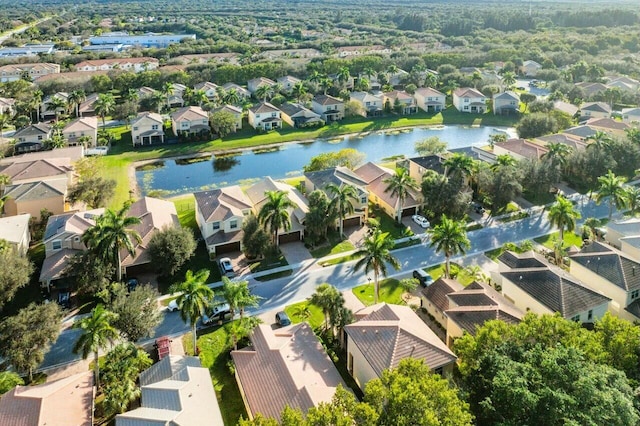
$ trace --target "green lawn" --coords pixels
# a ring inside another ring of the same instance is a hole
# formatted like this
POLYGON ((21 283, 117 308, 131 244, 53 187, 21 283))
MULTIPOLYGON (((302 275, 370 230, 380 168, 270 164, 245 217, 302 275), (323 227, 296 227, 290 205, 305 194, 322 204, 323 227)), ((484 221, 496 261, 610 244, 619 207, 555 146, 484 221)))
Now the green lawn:
POLYGON ((269 253, 262 260, 252 263, 249 267, 252 273, 260 272, 266 270, 288 265, 288 263, 286 259, 282 253, 278 252, 277 254, 269 253))
POLYGON ((195 213, 195 200, 192 194, 189 194, 184 196, 178 197, 171 199, 175 206, 181 226, 190 228, 198 233, 198 226, 196 222, 195 213))
POLYGON ((292 269, 289 269, 282 271, 257 277, 254 279, 261 282, 271 281, 270 280, 287 277, 287 276, 291 276, 293 274, 293 270, 292 269))
MULTIPOLYGON (((451 271, 454 276, 457 271, 456 280, 465 287, 473 282, 474 278, 466 273, 466 271, 457 264, 452 262, 450 265, 451 271)), ((445 263, 427 268, 424 270, 428 273, 436 280, 444 276, 445 272, 445 263)))
POLYGON ((334 234, 335 238, 330 237, 328 243, 309 251, 314 258, 321 258, 327 256, 350 251, 356 249, 353 245, 349 240, 345 240, 339 241, 337 238, 337 234, 334 234))
MULTIPOLYGON (((573 232, 564 232, 564 240, 563 247, 567 248, 573 245, 578 247, 582 247, 583 241, 581 236, 573 232)), ((533 240, 541 244, 545 247, 552 250, 554 249, 554 242, 558 241, 559 235, 559 231, 550 234, 533 240)))
POLYGON ((308 322, 313 329, 320 327, 324 322, 324 315, 321 309, 315 305, 312 304, 307 301, 303 301, 298 303, 286 306, 284 310, 287 314, 293 323, 308 322), (305 307, 309 307, 308 308, 311 314, 308 318, 299 316, 301 315, 296 314, 305 307))
MULTIPOLYGON (((399 281, 395 279, 386 279, 380 281, 379 302, 385 302, 391 304, 403 304, 402 295, 404 292, 403 288, 399 285, 399 281)), ((374 304, 374 285, 372 281, 371 283, 358 286, 353 288, 353 293, 364 305, 369 306, 374 304)))
POLYGON ((324 267, 329 266, 335 265, 347 262, 358 259, 362 256, 359 256, 354 253, 346 256, 334 258, 326 261, 320 262, 319 264, 324 267))
MULTIPOLYGON (((236 425, 241 417, 247 418, 245 407, 234 376, 231 372, 228 364, 231 360, 230 353, 231 346, 229 342, 228 331, 233 323, 229 323, 221 327, 207 330, 198 337, 197 343, 200 350, 199 356, 203 366, 209 370, 218 399, 218 403, 225 425, 236 425)), ((193 353, 192 335, 188 332, 183 338, 183 343, 187 354, 193 353)))
POLYGON ((376 205, 370 205, 369 208, 370 213, 370 217, 375 219, 379 222, 380 226, 380 230, 383 232, 388 232, 393 239, 398 239, 409 236, 413 235, 413 233, 409 228, 402 224, 398 224, 396 220, 390 216, 376 205))

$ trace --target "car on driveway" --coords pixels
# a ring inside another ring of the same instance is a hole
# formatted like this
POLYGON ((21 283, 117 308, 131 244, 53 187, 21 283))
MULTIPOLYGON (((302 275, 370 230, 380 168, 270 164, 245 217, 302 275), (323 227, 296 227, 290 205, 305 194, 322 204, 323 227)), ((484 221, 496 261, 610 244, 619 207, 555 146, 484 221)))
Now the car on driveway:
POLYGON ((173 312, 179 310, 179 307, 176 301, 176 299, 172 300, 171 300, 167 307, 167 309, 169 312, 173 312))
POLYGON ((66 309, 69 309, 71 306, 71 293, 67 290, 61 290, 58 294, 58 296, 57 303, 61 306, 66 309))
POLYGON ((220 270, 222 275, 230 278, 235 276, 235 272, 231 261, 229 257, 219 258, 219 262, 220 270))
POLYGON ((223 321, 226 317, 231 312, 229 304, 225 303, 223 304, 217 305, 208 311, 203 314, 201 321, 203 325, 209 325, 213 324, 221 319, 223 321))
POLYGON ((276 314, 275 319, 277 324, 280 326, 287 326, 291 324, 291 320, 286 313, 287 312, 281 311, 277 313, 276 314))
POLYGON ((413 278, 417 279, 419 282, 423 287, 427 287, 433 283, 434 281, 431 275, 425 271, 421 269, 417 269, 412 272, 412 274, 413 278))
POLYGON ((472 206, 474 212, 480 215, 482 215, 485 213, 485 209, 484 208, 481 204, 477 203, 473 203, 472 206))
POLYGON ((418 215, 412 215, 412 220, 422 228, 425 229, 430 227, 430 223, 424 216, 418 215))
POLYGON ((133 278, 133 277, 129 279, 128 279, 126 284, 127 286, 127 290, 130 292, 134 290, 138 286, 139 282, 137 278, 133 278))

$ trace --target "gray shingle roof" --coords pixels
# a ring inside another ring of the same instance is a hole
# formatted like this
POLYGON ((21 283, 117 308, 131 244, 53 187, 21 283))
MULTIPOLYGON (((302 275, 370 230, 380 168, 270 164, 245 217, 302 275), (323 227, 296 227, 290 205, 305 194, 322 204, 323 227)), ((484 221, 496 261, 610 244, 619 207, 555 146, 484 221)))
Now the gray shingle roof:
POLYGON ((486 321, 493 320, 501 320, 510 324, 518 324, 521 319, 501 309, 497 306, 464 306, 447 310, 445 315, 460 326, 464 330, 471 334, 475 334, 477 328, 483 325, 486 321))
POLYGON ((304 173, 305 177, 316 186, 314 187, 324 189, 330 184, 334 184, 339 186, 343 184, 364 188, 367 183, 351 170, 342 166, 332 168, 318 171, 304 173))
POLYGON ((421 167, 425 169, 432 170, 440 174, 444 174, 445 168, 443 164, 443 158, 438 155, 427 155, 429 156, 415 157, 410 159, 409 161, 413 162, 421 167))
POLYGON ((447 296, 448 294, 460 291, 464 288, 458 281, 451 279, 440 278, 422 290, 422 293, 426 299, 430 300, 441 312, 449 309, 449 300, 447 296))
POLYGON ((509 251, 506 251, 498 257, 498 260, 505 264, 510 268, 514 269, 527 268, 546 267, 547 265, 539 256, 533 252, 524 253, 519 255, 509 251))
POLYGON ((630 291, 640 289, 640 263, 626 256, 622 253, 595 241, 594 243, 587 245, 578 253, 571 256, 571 260, 576 262, 586 268, 626 291, 630 291))

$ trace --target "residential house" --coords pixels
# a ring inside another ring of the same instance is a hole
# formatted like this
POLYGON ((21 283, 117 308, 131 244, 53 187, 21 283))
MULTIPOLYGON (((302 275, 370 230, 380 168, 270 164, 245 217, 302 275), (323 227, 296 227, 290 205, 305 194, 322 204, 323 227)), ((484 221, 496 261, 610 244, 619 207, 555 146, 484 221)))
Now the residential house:
POLYGON ((436 322, 440 324, 445 330, 447 326, 447 317, 445 313, 450 307, 450 301, 446 295, 465 289, 456 279, 450 279, 441 277, 426 287, 421 292, 421 307, 426 310, 428 314, 432 316, 436 322))
POLYGON ((384 370, 397 367, 401 360, 408 358, 423 360, 432 371, 439 374, 451 371, 456 361, 456 356, 417 315, 410 307, 381 303, 361 309, 355 313, 356 322, 344 327, 344 331, 347 341, 347 369, 362 390, 371 379, 380 378, 384 370))
POLYGON ((27 213, 9 217, 0 217, 0 240, 6 241, 13 249, 17 253, 22 256, 26 256, 31 238, 30 239, 29 224, 32 215, 27 213))
POLYGON ((453 104, 456 109, 461 112, 484 114, 487 109, 486 102, 486 98, 482 93, 475 89, 471 88, 459 88, 453 91, 453 104))
POLYGON ((624 123, 637 125, 640 124, 640 108, 623 108, 622 111, 622 119, 624 123))
POLYGON ((572 104, 563 101, 557 100, 558 101, 554 101, 553 106, 554 104, 554 109, 564 113, 570 116, 570 117, 574 117, 579 111, 579 108, 572 104))
POLYGON ((137 95, 140 100, 153 97, 158 91, 150 87, 146 86, 143 86, 137 89, 137 95))
POLYGON ((155 69, 159 67, 159 63, 158 59, 150 57, 136 57, 134 58, 117 58, 82 61, 75 66, 77 71, 84 72, 89 72, 111 70, 116 69, 118 70, 131 71, 136 73, 155 69))
POLYGON ((179 109, 170 115, 172 124, 172 130, 176 136, 208 134, 211 130, 209 124, 209 118, 208 113, 201 108, 196 106, 187 106, 179 109))
POLYGON ((323 56, 322 52, 316 49, 304 49, 292 49, 272 50, 268 50, 260 53, 261 57, 272 61, 277 59, 286 58, 290 59, 305 58, 303 59, 323 56))
POLYGON ((159 114, 147 112, 138 115, 131 123, 131 133, 133 146, 142 146, 165 142, 163 129, 164 123, 162 118, 159 114))
POLYGON ((568 146, 574 150, 584 150, 588 144, 582 140, 582 139, 576 136, 569 134, 551 134, 553 135, 542 136, 535 139, 541 142, 546 146, 550 143, 560 143, 568 146))
POLYGON ((86 147, 93 147, 97 144, 98 122, 96 117, 84 117, 82 118, 77 118, 69 122, 62 130, 62 134, 66 141, 68 146, 82 145, 86 147))
POLYGON ((95 110, 95 104, 98 98, 98 93, 94 93, 87 96, 83 102, 78 106, 78 110, 80 117, 88 117, 96 115, 95 110))
POLYGON ((624 76, 618 76, 620 77, 615 77, 611 79, 607 82, 607 87, 617 87, 624 91, 629 91, 633 92, 638 90, 640 87, 640 81, 624 76))
POLYGON ((520 72, 521 70, 522 74, 528 77, 535 77, 540 70, 542 69, 542 65, 535 61, 531 60, 525 60, 527 61, 523 61, 523 63, 521 67, 520 68, 520 72))
POLYGON ((236 131, 242 129, 242 123, 243 113, 242 108, 232 105, 227 104, 217 108, 211 111, 212 115, 218 112, 222 111, 227 112, 233 115, 236 121, 236 131))
POLYGON ((273 80, 263 77, 259 77, 249 80, 247 83, 247 88, 250 93, 253 94, 257 91, 260 86, 264 86, 265 85, 271 87, 276 84, 273 80))
POLYGON ((34 123, 36 124, 31 124, 16 131, 13 136, 16 141, 14 148, 14 153, 23 153, 37 151, 41 150, 50 138, 51 138, 53 131, 51 126, 45 123, 34 123))
POLYGON ((116 416, 115 421, 115 426, 135 426, 168 425, 193 426, 220 426, 224 425, 218 402, 208 369, 203 367, 198 357, 174 355, 169 355, 140 374, 140 382, 141 398, 139 407, 116 416))
POLYGON ((40 115, 41 119, 53 118, 59 116, 68 112, 68 104, 69 94, 66 92, 58 92, 45 98, 42 103, 40 107, 40 115), (54 110, 50 106, 50 104, 54 98, 63 102, 63 106, 60 107, 54 110))
POLYGON ((445 167, 444 165, 445 157, 439 154, 438 154, 419 157, 414 157, 409 159, 409 175, 418 182, 422 182, 424 176, 427 170, 432 170, 440 174, 445 174, 445 167))
POLYGON ((11 98, 0 97, 0 114, 6 114, 4 115, 14 116, 15 114, 15 99, 11 98))
POLYGON ((74 163, 84 157, 84 148, 81 146, 75 146, 71 147, 64 147, 49 151, 30 152, 11 156, 6 158, 0 158, 0 167, 16 163, 29 162, 39 160, 48 160, 67 159, 70 164, 74 163))
POLYGON ((217 189, 194 193, 196 208, 196 222, 210 254, 218 256, 225 253, 238 251, 242 249, 241 242, 243 235, 243 219, 253 213, 253 205, 238 185, 217 189))
POLYGON ((550 264, 541 256, 532 251, 521 254, 506 251, 498 258, 499 264, 499 271, 492 274, 493 280, 501 286, 503 296, 523 312, 532 312, 538 314, 553 314, 557 312, 564 318, 579 322, 592 324, 606 314, 611 299, 585 284, 577 278, 558 267, 550 264))
POLYGON ((585 141, 596 134, 596 130, 592 127, 587 125, 578 125, 580 126, 575 126, 571 128, 563 130, 562 133, 567 135, 581 139, 583 141, 585 141))
POLYGON ((306 108, 302 105, 297 103, 285 103, 280 106, 281 116, 282 120, 289 124, 290 126, 299 128, 324 126, 324 122, 320 115, 306 108))
POLYGON ((445 110, 446 95, 442 93, 435 89, 427 87, 418 88, 414 94, 414 97, 416 101, 416 105, 424 111, 427 112, 440 112, 445 110))
POLYGON ((290 94, 292 92, 293 88, 296 84, 301 82, 302 80, 299 79, 295 77, 288 75, 286 76, 280 77, 276 79, 276 82, 281 84, 283 88, 282 87, 282 92, 286 94, 290 94))
POLYGON ((409 76, 409 72, 406 71, 402 69, 398 69, 396 72, 390 73, 389 73, 388 77, 389 81, 389 85, 393 87, 401 86, 405 83, 409 76))
POLYGON ((270 103, 266 102, 262 102, 248 109, 248 122, 254 129, 259 130, 268 131, 282 127, 281 111, 270 103))
POLYGON ((222 87, 227 93, 232 90, 235 90, 239 97, 242 101, 249 99, 251 96, 251 92, 246 89, 243 87, 231 82, 230 82, 223 84, 222 87))
POLYGON ((250 336, 251 344, 246 348, 232 351, 231 355, 235 366, 235 376, 250 420, 259 415, 280 420, 280 416, 285 407, 299 409, 304 413, 321 403, 329 403, 333 397, 338 386, 346 387, 338 371, 310 326, 305 322, 281 328, 273 329, 269 325, 261 324, 254 328, 250 336))
POLYGON ((636 259, 640 259, 640 218, 631 218, 622 220, 608 222, 605 228, 604 240, 616 248, 636 259))
POLYGON ((278 244, 289 242, 301 241, 304 236, 304 229, 305 217, 309 210, 307 202, 303 195, 296 189, 292 186, 282 182, 276 181, 269 177, 267 177, 262 180, 254 184, 245 191, 254 208, 254 210, 258 215, 264 205, 268 200, 266 193, 269 191, 281 191, 286 193, 288 197, 296 206, 288 209, 291 225, 288 230, 282 229, 278 229, 278 244))
POLYGON ((382 114, 384 105, 383 101, 382 96, 377 96, 367 92, 357 91, 350 93, 350 101, 356 102, 362 106, 364 113, 364 117, 374 116, 378 116, 382 114))
POLYGON ((28 76, 32 81, 42 76, 50 74, 56 74, 60 73, 60 65, 49 63, 26 63, 24 64, 12 64, 0 66, 0 82, 8 82, 18 80, 26 76, 28 76))
POLYGON ((237 65, 240 57, 239 53, 231 52, 224 53, 195 54, 185 55, 178 56, 173 59, 178 61, 185 65, 194 64, 221 63, 237 65))
POLYGON ((59 425, 92 426, 95 392, 93 376, 93 372, 87 371, 59 379, 37 385, 23 386, 17 386, 3 395, 0 401, 0 425, 46 425, 55 426, 59 425))
POLYGON ((180 108, 184 107, 185 102, 183 98, 183 94, 187 88, 186 86, 178 83, 173 83, 171 92, 167 96, 167 108, 180 108))
POLYGON ((386 55, 391 54, 392 50, 384 46, 380 45, 376 45, 372 46, 345 46, 337 48, 337 55, 342 58, 350 56, 358 56, 364 54, 377 54, 386 55))
POLYGON ((620 137, 626 137, 626 132, 631 126, 627 123, 618 121, 611 118, 595 118, 595 117, 587 120, 584 124, 596 130, 602 131, 608 133, 613 136, 620 137))
POLYGON ((384 107, 395 111, 397 108, 401 114, 406 115, 416 114, 418 110, 414 99, 411 95, 404 91, 393 90, 395 91, 383 93, 383 103, 384 107))
POLYGON ((610 310, 615 315, 630 321, 640 321, 640 259, 636 259, 614 248, 598 242, 592 242, 582 248, 579 252, 570 255, 571 263, 570 268, 571 274, 588 283, 593 288, 601 292, 611 298, 610 310))
POLYGON ((371 162, 368 162, 353 171, 364 181, 367 182, 366 188, 369 193, 369 201, 381 207, 391 218, 396 218, 399 210, 402 217, 409 216, 417 214, 421 205, 420 196, 416 191, 410 190, 407 197, 400 206, 400 199, 390 191, 386 191, 389 184, 384 181, 392 177, 394 171, 388 169, 377 165, 371 162))
POLYGON ((44 209, 55 215, 64 213, 66 210, 66 199, 68 188, 68 182, 65 179, 56 181, 36 181, 11 185, 6 186, 4 193, 5 198, 4 211, 7 216, 12 216, 26 214, 36 219, 40 217, 40 212, 44 209))
POLYGON ((496 156, 508 154, 518 160, 526 159, 537 160, 541 158, 548 150, 543 144, 539 144, 520 138, 513 138, 503 142, 498 142, 494 144, 493 152, 496 156))
POLYGON ((331 193, 326 189, 331 183, 341 188, 348 185, 353 186, 356 190, 356 200, 352 200, 353 212, 343 219, 343 227, 356 226, 361 226, 367 221, 368 200, 369 194, 366 188, 367 183, 351 170, 343 166, 339 166, 333 168, 305 173, 305 192, 308 194, 315 190, 322 190, 330 200, 335 195, 331 193))
POLYGON ((580 113, 581 119, 598 118, 609 118, 612 112, 611 107, 607 104, 603 102, 589 102, 587 103, 583 103, 580 108, 580 113))
POLYGON ((196 40, 196 34, 158 34, 150 32, 142 35, 129 35, 127 32, 119 31, 117 32, 112 32, 90 37, 89 41, 91 45, 105 45, 120 44, 132 46, 137 46, 147 48, 165 48, 172 44, 180 43, 185 40, 196 40))
POLYGON ((519 107, 520 99, 519 95, 511 91, 507 91, 502 93, 496 94, 493 95, 493 112, 495 116, 496 114, 503 115, 508 115, 517 114, 519 111, 519 107))
POLYGON ((195 91, 204 91, 205 94, 209 101, 215 101, 218 97, 218 92, 219 86, 213 83, 209 82, 202 82, 195 85, 194 88, 195 91))
POLYGON ((11 163, 5 166, 0 166, 0 174, 4 174, 8 176, 11 184, 16 185, 18 184, 42 181, 58 183, 65 183, 69 185, 73 184, 73 170, 69 158, 53 158, 49 159, 41 159, 30 161, 22 161, 11 163))
POLYGON ((604 84, 600 83, 596 82, 597 83, 591 82, 581 82, 574 85, 581 89, 584 94, 584 97, 588 99, 592 97, 601 94, 609 88, 604 84))
POLYGON ((329 95, 315 95, 312 101, 312 109, 315 113, 319 114, 325 123, 329 123, 335 121, 339 121, 344 118, 345 108, 344 102, 342 100, 329 95))

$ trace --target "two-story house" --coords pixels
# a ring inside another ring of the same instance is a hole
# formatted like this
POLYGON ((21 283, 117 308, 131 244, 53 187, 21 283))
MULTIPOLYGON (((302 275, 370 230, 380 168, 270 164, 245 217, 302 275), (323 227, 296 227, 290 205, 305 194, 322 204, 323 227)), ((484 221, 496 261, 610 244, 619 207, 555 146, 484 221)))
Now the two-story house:
POLYGON ((281 111, 270 103, 266 102, 252 106, 248 111, 248 122, 254 129, 268 131, 282 127, 281 111))
POLYGON ((174 83, 171 90, 167 95, 167 108, 180 108, 184 107, 185 102, 183 98, 184 93, 187 88, 185 85, 174 83))
POLYGON ((275 85, 275 83, 273 80, 263 77, 260 77, 249 80, 247 83, 247 88, 250 93, 253 94, 257 91, 260 86, 266 86, 264 85, 271 87, 275 85))
POLYGON ((250 92, 245 88, 241 86, 231 82, 228 82, 224 84, 223 83, 222 87, 226 93, 233 91, 237 94, 241 102, 249 99, 251 96, 251 92, 250 92))
POLYGON ((588 102, 582 104, 580 108, 580 113, 581 119, 600 118, 609 118, 612 112, 611 108, 607 103, 601 102, 588 102))
POLYGON ((417 107, 413 96, 404 91, 394 90, 394 91, 383 93, 383 104, 385 108, 395 111, 397 109, 400 114, 407 115, 413 114, 417 113, 417 107))
POLYGON ((38 182, 40 181, 66 183, 72 185, 74 174, 70 158, 60 158, 38 159, 32 160, 28 159, 21 159, 5 165, 0 165, 0 173, 9 177, 9 181, 14 185, 23 183, 38 182))
POLYGON ((194 193, 196 205, 196 221, 210 254, 217 256, 222 254, 241 250, 242 230, 244 218, 253 213, 253 206, 251 202, 238 185, 213 190, 194 193))
POLYGON ((50 119, 63 114, 68 111, 68 104, 69 94, 66 92, 58 92, 45 98, 42 103, 40 107, 40 115, 41 119, 50 119), (50 107, 53 99, 60 101, 62 101, 63 105, 57 108, 50 107))
POLYGON ((320 190, 326 193, 328 198, 331 199, 336 195, 328 191, 327 187, 332 183, 342 189, 345 186, 351 186, 355 188, 356 192, 356 199, 350 201, 353 207, 353 213, 343 218, 342 223, 343 228, 351 226, 361 226, 367 221, 368 200, 369 194, 366 188, 367 183, 351 170, 342 166, 333 168, 305 173, 305 191, 308 194, 315 190, 320 190))
POLYGON ((378 116, 382 114, 384 105, 383 100, 381 96, 377 96, 367 92, 355 91, 350 94, 350 101, 356 102, 362 106, 364 112, 366 117, 373 116, 378 116))
POLYGON ((535 61, 531 60, 525 60, 527 61, 523 61, 522 65, 520 68, 520 72, 521 70, 522 74, 528 77, 535 77, 539 71, 543 68, 542 65, 535 61))
POLYGON ((604 239, 614 247, 627 254, 631 257, 636 259, 640 259, 640 218, 631 218, 622 220, 608 222, 605 229, 604 239))
POLYGON ((164 143, 163 119, 159 114, 147 112, 138 115, 131 123, 131 132, 133 147, 160 143, 164 143))
POLYGON ((323 126, 325 122, 321 119, 320 115, 306 108, 302 105, 297 103, 287 103, 280 105, 281 116, 282 120, 289 124, 290 126, 298 128, 313 127, 323 126))
POLYGON ((588 283, 594 288, 611 298, 610 310, 615 315, 630 321, 640 321, 640 261, 612 247, 596 242, 583 246, 581 251, 570 256, 571 262, 570 270, 571 274, 588 283))
POLYGON ((23 153, 41 150, 51 137, 53 131, 51 126, 45 123, 37 123, 29 125, 18 130, 14 133, 13 137, 16 141, 14 148, 15 153, 23 153))
POLYGON ((276 79, 276 82, 282 85, 282 92, 286 94, 290 94, 292 92, 293 88, 296 84, 301 82, 301 80, 295 77, 288 75, 286 76, 280 77, 276 79))
POLYGON ((236 131, 242 129, 242 123, 243 113, 242 108, 232 105, 227 104, 217 108, 211 111, 212 115, 212 123, 215 128, 215 124, 213 121, 213 116, 216 112, 223 111, 231 114, 234 116, 236 124, 236 131))
POLYGON ((63 136, 69 146, 82 145, 86 147, 94 147, 97 141, 98 125, 97 117, 85 117, 83 118, 78 118, 71 121, 63 128, 62 133, 63 136))
POLYGON ((445 109, 446 99, 446 95, 442 93, 435 89, 427 87, 418 88, 414 94, 414 97, 416 101, 416 105, 421 109, 426 112, 440 112, 445 109))
POLYGON ((171 114, 172 130, 176 136, 183 135, 190 135, 208 133, 210 132, 209 119, 208 113, 201 108, 196 106, 190 106, 188 107, 181 108, 171 114))
POLYGON ((623 108, 622 111, 622 121, 628 124, 640 124, 640 108, 636 107, 632 108, 623 108))
POLYGON ((321 116, 325 123, 342 120, 344 118, 345 106, 342 100, 329 95, 316 95, 312 101, 312 110, 321 116))
POLYGON ((515 114, 519 111, 519 107, 520 99, 519 95, 511 91, 507 91, 502 93, 496 94, 493 95, 493 112, 495 116, 496 114, 503 115, 510 115, 515 114))
POLYGON ((219 86, 211 82, 202 82, 195 85, 194 88, 195 91, 204 91, 205 94, 209 101, 213 101, 217 99, 218 95, 219 86))
POLYGON ((115 69, 120 70, 131 71, 136 73, 155 69, 159 67, 159 60, 151 57, 136 57, 134 58, 120 58, 104 59, 83 61, 75 65, 76 70, 80 72, 85 72, 106 71, 115 69))
POLYGON ((27 75, 32 81, 42 76, 53 74, 60 74, 60 65, 49 63, 26 63, 24 64, 11 64, 0 66, 0 82, 8 82, 18 80, 27 75))
POLYGON ((471 88, 459 88, 453 91, 453 104, 456 109, 461 112, 482 114, 486 112, 487 108, 486 103, 486 98, 482 93, 475 89, 471 88))

